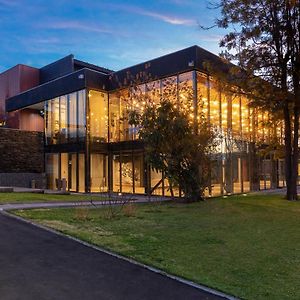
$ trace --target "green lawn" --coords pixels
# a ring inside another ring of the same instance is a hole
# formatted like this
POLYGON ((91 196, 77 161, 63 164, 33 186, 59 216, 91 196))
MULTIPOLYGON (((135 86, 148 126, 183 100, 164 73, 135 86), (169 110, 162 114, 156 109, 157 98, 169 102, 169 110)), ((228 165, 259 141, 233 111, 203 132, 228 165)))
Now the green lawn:
POLYGON ((104 198, 98 196, 80 195, 68 195, 50 194, 28 193, 18 193, 12 192, 14 193, 0 193, 0 204, 11 203, 21 203, 42 202, 53 202, 74 201, 81 201, 100 200, 104 198))
POLYGON ((191 204, 163 204, 159 206, 146 204, 136 206, 136 215, 130 217, 123 215, 110 221, 106 216, 106 209, 91 209, 85 212, 77 209, 39 209, 14 212, 20 216, 31 219, 38 223, 46 225, 89 242, 109 249, 171 273, 245 299, 300 299, 300 203, 285 201, 279 196, 235 196, 225 199, 213 199, 206 202, 191 204), (88 212, 87 219, 85 213, 88 212))

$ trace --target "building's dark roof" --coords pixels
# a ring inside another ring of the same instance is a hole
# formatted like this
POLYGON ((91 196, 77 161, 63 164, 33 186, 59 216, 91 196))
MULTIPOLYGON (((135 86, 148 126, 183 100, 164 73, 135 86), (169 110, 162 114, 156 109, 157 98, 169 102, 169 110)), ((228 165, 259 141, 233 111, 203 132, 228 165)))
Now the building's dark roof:
POLYGON ((195 45, 190 47, 138 64, 118 71, 111 74, 111 90, 124 87, 128 84, 128 77, 133 78, 133 80, 138 76, 140 81, 143 82, 142 76, 146 77, 145 81, 149 80, 154 80, 165 77, 175 75, 179 73, 190 71, 195 69, 208 74, 212 70, 216 69, 227 74, 233 65, 220 57, 198 46, 195 45), (147 72, 146 76, 142 74, 147 72), (210 65, 208 69, 208 61, 210 65))
POLYGON ((75 71, 80 69, 85 68, 91 69, 105 74, 110 74, 115 72, 109 69, 105 68, 89 63, 80 60, 74 59, 73 58, 74 66, 75 71))
POLYGON ((84 87, 91 88, 97 88, 100 90, 112 91, 124 87, 130 83, 127 77, 135 78, 139 77, 140 82, 158 79, 194 70, 198 70, 208 74, 207 63, 208 62, 219 70, 226 73, 232 65, 217 56, 202 48, 197 46, 193 46, 188 48, 169 54, 160 57, 116 72, 111 71, 111 70, 75 59, 73 55, 67 56, 40 69, 40 85, 25 92, 6 100, 6 106, 8 111, 12 111, 18 109, 28 106, 39 101, 44 101, 50 99, 48 96, 54 97, 62 95, 64 87, 67 93, 73 92, 69 89, 77 90, 84 87), (71 75, 81 70, 84 72, 84 84, 76 77, 71 75), (142 79, 143 73, 147 73, 146 79, 142 79), (77 87, 76 82, 81 82, 77 87), (50 86, 52 90, 49 90, 50 86))

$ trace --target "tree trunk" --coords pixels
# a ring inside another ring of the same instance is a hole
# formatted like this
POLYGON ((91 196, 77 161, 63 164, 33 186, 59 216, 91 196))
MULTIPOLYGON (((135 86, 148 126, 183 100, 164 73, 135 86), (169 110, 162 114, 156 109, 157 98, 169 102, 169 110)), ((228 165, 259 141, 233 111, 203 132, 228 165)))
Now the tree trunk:
POLYGON ((284 111, 285 143, 285 173, 287 190, 286 194, 286 198, 289 200, 294 200, 295 196, 295 187, 293 183, 293 163, 292 154, 293 156, 292 149, 292 139, 290 114, 288 105, 287 101, 284 105, 284 111))
POLYGON ((295 105, 294 112, 294 132, 293 147, 292 166, 292 182, 291 199, 288 200, 298 200, 297 193, 298 170, 298 164, 299 152, 298 148, 299 132, 299 109, 297 105, 295 105))

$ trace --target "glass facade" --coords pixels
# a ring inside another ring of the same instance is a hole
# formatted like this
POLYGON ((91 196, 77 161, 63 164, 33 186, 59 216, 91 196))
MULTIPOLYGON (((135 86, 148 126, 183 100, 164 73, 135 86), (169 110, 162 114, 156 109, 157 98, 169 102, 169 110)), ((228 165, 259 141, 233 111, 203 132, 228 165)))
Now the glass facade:
POLYGON ((86 103, 85 90, 80 91, 76 92, 70 94, 61 96, 51 100, 45 101, 45 127, 46 145, 50 145, 74 143, 85 140, 86 132, 86 103))
MULTIPOLYGON (((270 155, 260 155, 257 145, 263 148, 275 134, 280 141, 283 137, 282 123, 272 129, 268 127, 269 114, 250 107, 247 98, 227 90, 215 80, 207 75, 196 71, 191 71, 166 78, 111 92, 91 90, 81 90, 49 100, 45 102, 45 126, 46 144, 51 150, 46 156, 46 168, 49 188, 56 189, 58 180, 65 179, 69 190, 80 192, 106 192, 110 190, 117 193, 150 193, 158 195, 170 195, 170 185, 163 175, 154 171, 145 163, 143 147, 138 144, 139 129, 129 124, 128 116, 131 108, 142 113, 146 103, 159 103, 161 97, 168 98, 177 106, 178 102, 189 110, 190 121, 196 123, 206 119, 222 136, 218 153, 214 154, 210 176, 211 184, 205 193, 212 196, 217 195, 246 192, 257 189, 266 189, 277 186, 284 186, 284 161, 276 160, 270 155)), ((181 195, 178 187, 172 187, 174 195, 181 195)))

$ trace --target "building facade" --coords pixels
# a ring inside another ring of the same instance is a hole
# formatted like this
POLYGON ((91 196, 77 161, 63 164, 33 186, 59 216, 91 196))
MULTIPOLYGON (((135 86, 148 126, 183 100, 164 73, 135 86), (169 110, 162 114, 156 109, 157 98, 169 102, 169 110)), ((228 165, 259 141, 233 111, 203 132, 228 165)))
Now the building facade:
MULTIPOLYGON (((283 161, 268 151, 261 151, 276 137, 279 141, 283 139, 283 132, 281 122, 272 127, 268 126, 270 116, 265 112, 249 107, 247 98, 233 93, 224 88, 205 68, 206 62, 213 62, 226 72, 226 64, 218 57, 197 46, 188 48, 123 70, 116 72, 76 60, 72 55, 39 69, 39 81, 37 85, 6 99, 6 113, 32 111, 44 117, 45 147, 45 168, 49 188, 56 189, 57 179, 66 179, 68 190, 76 192, 107 192, 170 195, 168 182, 161 173, 157 173, 146 164, 144 156, 144 146, 138 136, 139 129, 129 124, 128 115, 131 109, 143 111, 146 100, 158 103, 161 98, 170 96, 170 90, 175 102, 186 100, 191 108, 191 119, 196 123, 201 115, 205 116, 209 123, 220 131, 222 138, 218 151, 212 158, 211 187, 206 191, 207 195, 243 193, 253 190, 274 188, 284 186, 283 161)), ((176 189, 175 194, 179 195, 180 191, 176 189)))

